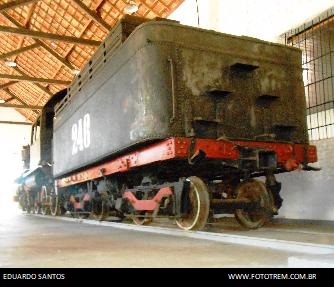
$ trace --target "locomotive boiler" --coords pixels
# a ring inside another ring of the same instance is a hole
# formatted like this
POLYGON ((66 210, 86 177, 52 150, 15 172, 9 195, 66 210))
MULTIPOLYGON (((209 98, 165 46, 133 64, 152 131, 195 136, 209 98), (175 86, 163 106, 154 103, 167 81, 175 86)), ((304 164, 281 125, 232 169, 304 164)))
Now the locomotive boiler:
MULTIPOLYGON (((40 153, 35 157, 40 165, 21 177, 22 189, 28 194, 35 194, 30 201, 36 210, 55 215, 66 213, 90 216, 103 220, 112 215, 120 219, 128 217, 138 224, 146 224, 158 217, 167 217, 175 220, 178 226, 187 230, 202 229, 209 218, 218 213, 232 213, 241 224, 248 228, 258 228, 277 214, 282 202, 280 195, 281 184, 275 180, 275 174, 294 170, 300 167, 309 169, 308 164, 317 161, 316 148, 308 143, 305 101, 301 69, 301 51, 294 48, 246 37, 240 37, 181 25, 177 22, 160 19, 150 21, 128 15, 117 24, 89 62, 67 90, 60 92, 49 101, 33 128, 40 127, 40 133, 45 135, 38 144, 40 153), (265 182, 258 180, 259 176, 265 176, 265 182)), ((29 156, 33 158, 34 141, 29 156)))

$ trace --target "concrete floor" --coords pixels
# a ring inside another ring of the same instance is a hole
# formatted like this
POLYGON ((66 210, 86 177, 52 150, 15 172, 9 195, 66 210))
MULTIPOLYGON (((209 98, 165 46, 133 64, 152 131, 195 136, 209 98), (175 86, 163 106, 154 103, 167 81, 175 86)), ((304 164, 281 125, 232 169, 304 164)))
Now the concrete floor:
POLYGON ((307 243, 334 245, 334 223, 330 222, 317 222, 296 220, 290 221, 286 220, 274 219, 274 223, 267 224, 262 228, 254 230, 244 230, 239 224, 235 222, 235 219, 230 218, 228 219, 224 219, 219 222, 207 225, 206 231, 215 232, 223 232, 226 234, 231 234, 244 235, 252 237, 257 237, 290 241, 304 242, 307 243))
MULTIPOLYGON (((89 225, 76 222, 70 222, 32 216, 19 213, 15 213, 9 216, 0 218, 0 267, 288 267, 291 262, 304 256, 299 252, 292 252, 253 247, 212 241, 138 232, 110 227, 89 225)), ((261 236, 270 238, 280 236, 296 241, 296 237, 309 242, 311 237, 317 242, 324 242, 328 244, 334 244, 334 226, 316 227, 283 225, 268 227, 254 231, 244 231, 231 221, 224 225, 220 223, 207 226, 208 231, 224 229, 226 233, 235 234, 241 234, 249 236, 261 236), (316 236, 317 231, 320 235, 316 236)), ((334 268, 333 254, 328 254, 329 262, 333 262, 334 268)))

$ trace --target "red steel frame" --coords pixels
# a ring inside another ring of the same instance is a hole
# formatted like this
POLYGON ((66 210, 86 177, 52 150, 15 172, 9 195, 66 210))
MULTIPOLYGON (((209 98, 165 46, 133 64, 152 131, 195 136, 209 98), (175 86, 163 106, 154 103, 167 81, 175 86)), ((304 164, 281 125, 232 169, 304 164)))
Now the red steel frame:
POLYGON ((98 165, 56 180, 56 185, 60 188, 69 186, 113 174, 127 171, 133 168, 147 165, 156 162, 161 162, 174 159, 187 159, 190 147, 195 152, 199 150, 204 151, 207 159, 239 160, 239 153, 238 146, 257 148, 273 151, 277 154, 277 162, 279 166, 284 168, 288 171, 295 170, 301 163, 312 163, 317 161, 317 152, 315 146, 306 144, 277 143, 269 142, 241 141, 216 140, 210 139, 196 139, 192 142, 191 138, 173 137, 161 141, 140 149, 136 151, 117 158, 109 160, 103 163, 98 165))
POLYGON ((157 209, 158 209, 160 203, 164 197, 166 197, 173 196, 173 192, 170 187, 164 187, 159 190, 153 199, 147 200, 138 200, 134 194, 132 192, 128 191, 124 192, 124 198, 129 199, 127 200, 131 203, 135 210, 140 211, 153 211, 157 209))

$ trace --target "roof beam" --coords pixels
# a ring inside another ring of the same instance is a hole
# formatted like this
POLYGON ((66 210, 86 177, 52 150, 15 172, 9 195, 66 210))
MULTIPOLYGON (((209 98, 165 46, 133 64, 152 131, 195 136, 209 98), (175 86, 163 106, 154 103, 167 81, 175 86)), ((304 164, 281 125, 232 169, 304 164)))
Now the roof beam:
POLYGON ((0 85, 0 90, 3 90, 9 87, 10 86, 11 86, 19 82, 16 81, 10 81, 10 82, 0 85))
MULTIPOLYGON (((93 21, 91 18, 90 21, 88 21, 78 36, 81 37, 86 31, 93 21)), ((67 57, 73 50, 75 46, 75 45, 72 44, 70 48, 70 50, 69 48, 64 56, 64 58, 68 58, 67 57)), ((96 12, 98 13, 99 8, 102 6, 105 0, 99 0, 98 4, 97 2, 96 12)), ((57 74, 58 74, 61 68, 61 65, 57 70, 55 74, 54 75, 55 78, 57 74)))
POLYGON ((16 55, 20 54, 29 50, 34 49, 40 46, 38 43, 34 43, 34 44, 24 47, 11 51, 7 53, 5 53, 0 55, 0 60, 6 59, 16 55))
POLYGON ((0 79, 3 79, 21 81, 39 83, 58 84, 63 85, 68 85, 72 82, 68 81, 53 79, 42 78, 27 76, 12 75, 6 74, 0 74, 0 79))
MULTIPOLYGON (((52 55, 60 62, 71 70, 75 70, 76 69, 70 62, 63 58, 57 53, 47 45, 45 43, 38 39, 34 38, 34 41, 40 45, 48 52, 52 55)), ((8 20, 16 26, 20 28, 26 28, 22 25, 14 18, 7 13, 3 11, 2 15, 8 20)))
POLYGON ((97 4, 96 9, 95 9, 98 15, 101 15, 99 13, 99 9, 104 5, 107 0, 99 0, 99 2, 97 4))
MULTIPOLYGON (((11 95, 11 100, 15 100, 19 101, 22 105, 29 105, 24 101, 22 100, 18 97, 12 92, 7 88, 4 90, 10 97, 11 95)), ((39 114, 39 112, 35 110, 32 111, 36 114, 39 114)))
POLYGON ((17 109, 33 109, 40 110, 44 108, 41 106, 25 105, 9 104, 4 103, 0 103, 0 107, 14 108, 17 109))
POLYGON ((23 36, 28 36, 34 38, 52 40, 56 41, 72 43, 91 46, 99 46, 102 42, 98 41, 87 39, 73 37, 71 36, 55 34, 38 31, 33 31, 28 29, 22 28, 17 28, 6 26, 0 25, 0 32, 9 34, 13 34, 23 36))
POLYGON ((14 100, 14 98, 10 98, 6 100, 5 99, 4 103, 8 103, 13 100, 14 100))
MULTIPOLYGON (((34 85, 44 92, 50 96, 53 96, 53 93, 45 87, 42 85, 38 83, 33 83, 34 85)), ((18 67, 14 67, 15 71, 17 71, 20 75, 25 76, 30 76, 24 72, 18 67)))
MULTIPOLYGON (((93 21, 93 20, 89 19, 91 20, 87 21, 86 25, 84 27, 81 31, 79 35, 80 38, 84 33, 85 33, 87 29, 93 21)), ((75 46, 76 45, 72 44, 71 45, 70 49, 67 50, 64 56, 66 59, 67 57, 73 50, 75 46)), ((60 66, 57 70, 53 77, 57 77, 56 76, 59 72, 61 70, 62 66, 60 66)))
POLYGON ((108 31, 110 31, 111 27, 108 23, 103 20, 95 11, 93 11, 86 6, 82 1, 78 0, 72 0, 72 2, 76 4, 81 10, 83 10, 90 19, 98 23, 108 31))
POLYGON ((0 121, 0 124, 6 124, 21 125, 32 125, 32 123, 26 122, 10 121, 0 121))
POLYGON ((25 5, 29 4, 33 2, 37 2, 39 0, 16 0, 6 3, 0 5, 0 12, 3 11, 10 9, 12 9, 18 6, 25 5))
POLYGON ((13 94, 8 88, 4 90, 5 92, 11 96, 11 99, 9 100, 14 100, 14 99, 18 101, 22 104, 24 105, 28 105, 27 103, 22 100, 14 94, 13 94))
POLYGON ((76 68, 67 60, 63 58, 51 48, 47 45, 38 39, 36 39, 34 38, 35 41, 40 44, 42 48, 43 48, 52 55, 60 62, 65 66, 69 68, 71 70, 76 70, 76 68))

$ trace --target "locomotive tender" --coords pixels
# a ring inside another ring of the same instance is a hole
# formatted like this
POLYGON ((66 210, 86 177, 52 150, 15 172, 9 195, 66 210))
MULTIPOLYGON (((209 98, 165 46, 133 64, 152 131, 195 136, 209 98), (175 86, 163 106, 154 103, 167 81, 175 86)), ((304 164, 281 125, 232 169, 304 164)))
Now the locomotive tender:
POLYGON ((57 93, 46 105, 40 117, 33 126, 29 171, 21 176, 21 204, 27 210, 58 215, 67 212, 104 219, 111 215, 119 218, 130 217, 136 224, 147 224, 157 217, 173 218, 181 229, 202 229, 210 217, 218 213, 232 213, 241 224, 248 228, 258 228, 277 213, 282 203, 280 195, 281 184, 275 180, 275 174, 291 171, 317 161, 316 147, 308 144, 304 92, 301 69, 301 50, 246 37, 239 37, 181 25, 174 21, 158 19, 152 21, 127 15, 116 25, 84 69, 67 90, 57 93), (254 178, 265 176, 265 183, 254 178), (35 137, 39 130, 40 138, 35 137))

